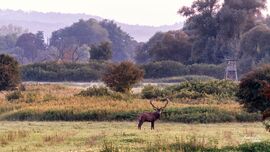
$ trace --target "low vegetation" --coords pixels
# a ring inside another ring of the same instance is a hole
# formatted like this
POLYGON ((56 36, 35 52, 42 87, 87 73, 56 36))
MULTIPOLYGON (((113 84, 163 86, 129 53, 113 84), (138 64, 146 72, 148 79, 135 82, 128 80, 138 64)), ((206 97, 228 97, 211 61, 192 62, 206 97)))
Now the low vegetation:
MULTIPOLYGON (((94 60, 91 60, 91 62, 87 64, 71 63, 58 63, 54 62, 48 63, 37 63, 33 64, 25 65, 21 67, 21 76, 24 81, 49 81, 53 82, 60 81, 75 81, 84 82, 95 81, 100 80, 107 64, 106 62, 94 60)), ((192 79, 198 79, 195 77, 203 76, 199 79, 208 79, 208 77, 212 78, 221 79, 224 77, 224 65, 199 64, 189 65, 184 65, 178 62, 172 61, 162 61, 158 62, 150 63, 139 66, 144 70, 145 74, 144 78, 162 78, 166 79, 166 77, 178 77, 183 76, 183 78, 188 80, 192 79), (191 75, 197 75, 195 76, 190 76, 191 75)), ((180 82, 183 80, 181 79, 175 82, 180 82)))
MULTIPOLYGON (((52 120, 75 121, 93 120, 98 121, 135 121, 139 113, 147 111, 153 111, 151 105, 149 104, 149 100, 142 99, 137 95, 133 95, 114 92, 104 87, 94 87, 84 90, 76 87, 66 87, 59 85, 41 85, 35 84, 26 86, 26 91, 20 92, 15 92, 7 93, 0 101, 0 110, 1 108, 0 120, 31 120, 48 121, 52 120)), ((162 121, 189 123, 210 123, 233 122, 252 122, 260 120, 260 114, 256 113, 247 113, 235 102, 229 98, 221 102, 216 98, 205 97, 203 98, 192 99, 191 96, 181 98, 177 96, 174 96, 162 116, 162 121)), ((205 93, 207 87, 202 87, 200 83, 195 87, 187 82, 176 86, 167 87, 166 89, 172 92, 181 91, 181 86, 188 85, 190 89, 199 89, 198 85, 205 89, 205 93)), ((228 89, 235 84, 232 83, 226 87, 222 84, 227 81, 221 81, 219 88, 228 92, 232 90, 228 89)), ((153 98, 151 88, 148 97, 145 89, 151 86, 146 86, 142 94, 146 97, 153 98)), ((154 93, 155 98, 166 97, 166 94, 160 95, 164 92, 159 93, 154 93)), ((222 91, 217 89, 207 93, 218 94, 218 91, 222 91)), ((157 106, 164 105, 162 102, 157 102, 157 106)), ((211 84, 218 83, 216 82, 208 82, 211 84)))
POLYGON ((149 131, 150 127, 150 123, 146 123, 140 131, 136 129, 136 124, 133 122, 52 122, 12 122, 2 121, 0 127, 0 151, 48 151, 52 152, 67 151, 121 151, 142 152, 149 151, 153 152, 166 151, 175 151, 198 152, 202 151, 217 152, 225 152, 229 151, 244 152, 248 151, 257 152, 269 151, 269 136, 261 123, 250 123, 210 124, 193 124, 165 123, 157 122, 156 127, 157 131, 149 131))
POLYGON ((133 63, 129 61, 126 61, 119 64, 114 64, 108 65, 107 69, 104 74, 102 78, 102 81, 111 89, 117 92, 128 93, 129 93, 133 86, 143 80, 144 72, 138 66, 133 63))
POLYGON ((107 64, 108 63, 106 63, 102 61, 94 61, 87 64, 69 63, 65 63, 59 64, 54 62, 48 63, 39 63, 27 65, 21 67, 21 71, 22 79, 25 81, 48 81, 53 82, 70 81, 89 82, 98 80, 102 75, 107 64))
POLYGON ((145 86, 141 93, 143 98, 149 99, 154 98, 159 98, 159 97, 163 98, 167 96, 172 97, 170 98, 191 99, 207 98, 209 99, 213 98, 220 101, 228 99, 232 99, 231 100, 235 99, 235 94, 238 90, 238 84, 234 82, 230 81, 218 80, 210 80, 208 81, 187 81, 180 83, 181 84, 162 88, 162 87, 149 86, 145 86))

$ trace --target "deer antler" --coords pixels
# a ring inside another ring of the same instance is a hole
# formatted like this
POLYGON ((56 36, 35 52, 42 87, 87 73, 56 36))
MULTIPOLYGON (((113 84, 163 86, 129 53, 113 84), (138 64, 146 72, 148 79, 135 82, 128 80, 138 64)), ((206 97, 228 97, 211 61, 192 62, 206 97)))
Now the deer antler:
POLYGON ((166 99, 166 104, 160 109, 165 109, 168 104, 170 100, 167 98, 166 99))
POLYGON ((159 109, 155 106, 154 106, 153 102, 152 104, 153 100, 150 100, 150 103, 154 109, 159 109))

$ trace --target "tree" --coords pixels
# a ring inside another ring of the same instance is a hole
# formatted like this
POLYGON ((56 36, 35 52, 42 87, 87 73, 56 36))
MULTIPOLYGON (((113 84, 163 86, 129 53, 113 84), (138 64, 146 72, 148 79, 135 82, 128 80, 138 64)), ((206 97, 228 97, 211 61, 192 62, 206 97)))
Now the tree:
POLYGON ((270 55, 270 43, 269 45, 270 37, 270 29, 267 25, 261 24, 263 25, 259 25, 253 28, 244 34, 241 41, 241 48, 240 57, 245 58, 248 56, 252 57, 252 58, 254 62, 258 62, 263 58, 268 55, 270 55))
POLYGON ((112 57, 112 53, 111 44, 108 42, 101 42, 98 46, 94 45, 93 44, 90 50, 90 59, 99 60, 110 60, 112 57))
POLYGON ((17 61, 13 58, 7 55, 2 54, 1 56, 0 54, 0 91, 5 90, 13 89, 18 86, 18 85, 20 82, 20 78, 19 65, 17 61))
POLYGON ((105 84, 113 90, 118 92, 122 92, 127 93, 130 91, 132 86, 142 80, 143 78, 144 73, 143 70, 139 69, 136 65, 131 62, 127 61, 126 61, 119 64, 113 64, 108 66, 107 70, 104 75, 102 79, 105 84))
POLYGON ((191 55, 191 43, 187 34, 182 31, 170 31, 165 33, 164 34, 163 39, 159 42, 154 45, 149 51, 149 53, 152 57, 152 61, 160 61, 169 60, 176 61, 180 62, 184 64, 187 63, 191 55))
POLYGON ((157 44, 161 42, 164 36, 164 33, 162 32, 158 32, 152 36, 148 41, 149 42, 144 43, 140 43, 137 48, 136 50, 136 54, 135 59, 137 63, 146 63, 150 62, 152 58, 151 57, 149 50, 150 50, 157 44))
POLYGON ((178 13, 188 18, 183 29, 192 39, 192 44, 191 59, 193 63, 211 63, 218 64, 224 62, 224 59, 238 56, 240 51, 240 42, 242 37, 244 33, 255 27, 258 22, 262 20, 261 11, 265 8, 266 4, 266 0, 225 0, 220 8, 220 0, 195 0, 190 7, 182 7, 178 13))
POLYGON ((168 60, 177 61, 183 63, 187 63, 189 60, 191 56, 191 50, 192 44, 189 37, 185 32, 179 30, 177 31, 169 31, 164 33, 160 32, 156 33, 147 43, 143 44, 139 47, 138 48, 137 52, 136 59, 138 63, 145 63, 151 61, 161 61, 168 60))
POLYGON ((269 98, 265 95, 264 90, 266 86, 270 83, 270 65, 265 65, 256 69, 255 69, 244 76, 239 86, 239 90, 237 93, 238 101, 249 111, 254 112, 258 111, 262 112, 266 109, 270 107, 270 103, 269 98))
POLYGON ((112 59, 115 61, 120 61, 129 60, 133 58, 134 58, 135 54, 134 51, 138 45, 138 43, 127 33, 122 30, 120 26, 117 25, 114 21, 104 20, 100 22, 100 25, 107 30, 109 34, 109 38, 112 44, 112 51, 113 51, 112 55, 112 59))
POLYGON ((16 43, 16 47, 20 47, 24 51, 23 53, 24 57, 26 57, 31 63, 35 62, 35 61, 39 55, 39 53, 41 50, 45 50, 46 48, 44 41, 43 34, 40 32, 36 33, 38 34, 28 33, 22 34, 18 39, 16 43))

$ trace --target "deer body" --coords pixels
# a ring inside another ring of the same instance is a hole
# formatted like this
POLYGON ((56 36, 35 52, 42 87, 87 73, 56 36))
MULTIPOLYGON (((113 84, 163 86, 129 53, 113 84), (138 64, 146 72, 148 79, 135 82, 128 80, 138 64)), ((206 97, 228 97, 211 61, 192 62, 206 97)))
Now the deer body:
POLYGON ((138 129, 141 129, 141 125, 142 126, 144 122, 151 122, 151 130, 155 129, 154 128, 154 124, 156 120, 160 119, 161 114, 163 110, 167 105, 169 101, 167 98, 167 102, 164 107, 160 108, 155 107, 152 103, 152 101, 150 101, 150 103, 153 107, 155 111, 156 112, 145 113, 141 113, 143 114, 139 115, 138 120, 138 129))

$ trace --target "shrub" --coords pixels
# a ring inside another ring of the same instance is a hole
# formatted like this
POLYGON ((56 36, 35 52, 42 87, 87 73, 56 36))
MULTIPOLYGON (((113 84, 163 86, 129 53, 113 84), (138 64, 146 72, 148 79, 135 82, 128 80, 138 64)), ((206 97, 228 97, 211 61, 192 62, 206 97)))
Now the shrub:
POLYGON ((145 78, 162 78, 166 77, 179 76, 186 75, 187 73, 187 68, 182 64, 178 62, 174 61, 159 61, 161 62, 156 62, 150 63, 143 65, 142 66, 145 72, 145 78))
POLYGON ((142 91, 142 98, 146 98, 146 99, 162 97, 170 96, 176 98, 185 98, 196 99, 211 96, 217 99, 234 99, 238 88, 238 84, 234 83, 233 81, 217 80, 212 80, 208 81, 189 81, 183 82, 178 85, 170 86, 162 89, 157 87, 151 86, 145 86, 142 91))
POLYGON ((143 99, 152 99, 162 97, 167 97, 170 93, 171 92, 164 90, 166 89, 161 89, 157 87, 149 85, 148 85, 146 86, 142 89, 142 90, 141 94, 143 99))
POLYGON ((111 92, 105 87, 98 87, 94 86, 92 87, 86 89, 88 90, 84 90, 82 91, 77 95, 82 96, 87 96, 91 97, 96 96, 98 97, 103 96, 110 96, 111 94, 111 92))
POLYGON ((168 87, 165 89, 172 90, 170 91, 174 94, 179 94, 181 97, 181 94, 186 95, 190 94, 191 95, 190 98, 194 98, 195 97, 193 96, 201 97, 199 96, 203 97, 206 95, 210 95, 218 97, 221 97, 234 98, 238 88, 238 86, 235 82, 231 81, 221 80, 212 80, 208 81, 191 81, 183 82, 178 85, 168 87))
POLYGON ((96 61, 92 61, 87 64, 71 63, 61 63, 61 64, 53 62, 49 63, 38 63, 27 65, 21 67, 22 75, 22 79, 25 81, 50 81, 54 82, 61 81, 74 81, 87 82, 97 80, 101 77, 107 64, 106 62, 96 61))
POLYGON ((206 64, 194 64, 192 65, 188 65, 187 67, 189 70, 189 74, 192 75, 205 75, 220 79, 223 79, 224 78, 225 66, 223 65, 206 64))
POLYGON ((144 69, 145 73, 145 78, 159 78, 172 77, 188 75, 203 75, 212 77, 220 79, 224 78, 225 65, 202 64, 198 64, 188 65, 186 66, 180 63, 181 62, 171 61, 161 61, 159 62, 154 62, 142 65, 141 67, 144 69))
POLYGON ((265 65, 263 66, 253 70, 244 76, 241 80, 241 82, 239 86, 239 90, 237 93, 238 101, 246 108, 250 111, 263 111, 268 108, 270 107, 270 103, 268 98, 264 94, 263 90, 266 84, 270 83, 270 65, 265 65))
POLYGON ((130 91, 132 86, 137 83, 143 79, 144 72, 131 62, 127 61, 126 61, 119 64, 113 64, 109 66, 108 66, 107 70, 104 75, 102 79, 106 85, 116 92, 122 92, 126 93, 130 91))
POLYGON ((15 91, 13 92, 12 92, 6 95, 6 99, 9 101, 20 99, 22 96, 21 92, 19 91, 15 91))
POLYGON ((170 77, 165 78, 153 79, 146 79, 145 82, 160 83, 178 83, 188 81, 204 81, 217 80, 213 77, 211 77, 203 75, 184 75, 186 76, 170 77))
POLYGON ((2 54, 1 56, 0 54, 0 91, 4 90, 8 90, 16 88, 20 82, 20 78, 19 65, 17 61, 13 58, 7 55, 2 54))
POLYGON ((122 100, 127 101, 133 99, 133 96, 132 95, 118 92, 115 92, 110 90, 106 87, 100 87, 92 86, 94 87, 90 87, 87 89, 82 91, 78 94, 77 94, 78 96, 91 97, 107 97, 117 100, 122 100))

